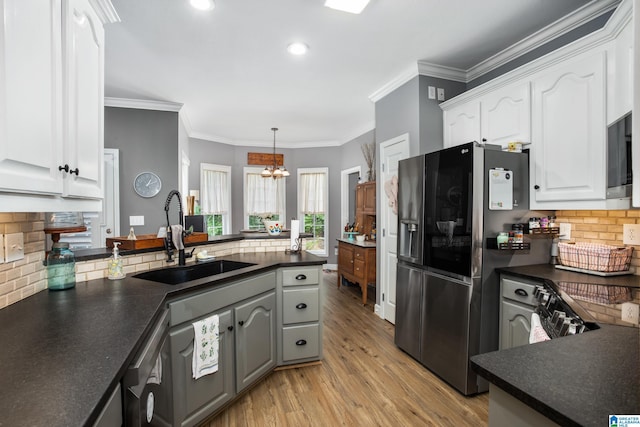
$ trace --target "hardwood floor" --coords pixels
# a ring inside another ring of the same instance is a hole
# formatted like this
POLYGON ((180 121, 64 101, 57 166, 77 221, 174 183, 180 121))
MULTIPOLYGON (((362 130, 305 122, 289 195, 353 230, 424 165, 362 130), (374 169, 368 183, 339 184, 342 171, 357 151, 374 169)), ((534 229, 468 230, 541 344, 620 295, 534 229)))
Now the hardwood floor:
POLYGON ((488 393, 472 397, 463 396, 395 346, 394 341, 394 326, 374 315, 371 300, 366 306, 362 306, 360 289, 353 287, 342 287, 338 290, 336 284, 336 273, 324 272, 325 303, 324 308, 324 361, 319 365, 276 371, 258 384, 228 408, 201 427, 236 426, 430 426, 480 426, 488 423, 488 393))

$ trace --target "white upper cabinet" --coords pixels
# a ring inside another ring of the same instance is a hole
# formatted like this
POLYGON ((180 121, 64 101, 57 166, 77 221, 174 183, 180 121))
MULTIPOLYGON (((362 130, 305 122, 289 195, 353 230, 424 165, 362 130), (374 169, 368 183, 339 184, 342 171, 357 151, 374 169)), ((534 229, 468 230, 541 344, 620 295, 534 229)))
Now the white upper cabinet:
POLYGON ((103 198, 103 156, 104 138, 103 134, 104 90, 104 31, 102 23, 87 0, 68 0, 63 11, 63 39, 65 116, 64 125, 64 144, 65 160, 75 173, 64 174, 66 196, 103 198))
POLYGON ((611 124, 632 110, 633 98, 633 63, 634 65, 633 26, 629 20, 613 42, 611 43, 610 54, 607 59, 607 124, 611 124))
POLYGON ((100 200, 103 196, 104 37, 103 22, 118 20, 109 0, 20 0, 0 0, 1 9, 0 76, 0 211, 101 210, 100 200))
POLYGON ((443 117, 444 121, 444 146, 445 148, 466 143, 473 141, 480 141, 480 103, 476 100, 452 108, 444 111, 443 117))
MULTIPOLYGON (((606 153, 605 92, 605 52, 601 50, 595 54, 589 53, 549 69, 541 76, 533 81, 533 120, 532 135, 534 143, 532 148, 533 158, 533 173, 531 183, 533 187, 531 202, 586 200, 603 200, 606 195, 606 177, 605 173, 606 153)), ((537 204, 531 208, 542 208, 545 206, 537 204)))
POLYGON ((501 146, 505 149, 510 141, 529 143, 531 139, 531 113, 530 84, 526 82, 498 89, 480 98, 481 112, 481 137, 484 142, 501 146))
POLYGON ((22 0, 0 0, 1 9, 0 70, 0 191, 16 191, 28 193, 62 194, 61 172, 57 169, 62 162, 61 82, 60 31, 60 1, 22 0))

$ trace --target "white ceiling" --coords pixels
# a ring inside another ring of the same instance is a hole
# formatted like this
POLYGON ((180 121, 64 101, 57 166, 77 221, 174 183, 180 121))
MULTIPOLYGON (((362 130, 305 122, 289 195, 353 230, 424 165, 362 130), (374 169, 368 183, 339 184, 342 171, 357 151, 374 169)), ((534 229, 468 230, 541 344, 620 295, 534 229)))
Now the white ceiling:
POLYGON ((373 0, 360 16, 323 7, 324 0, 216 0, 215 10, 202 13, 190 7, 188 0, 112 0, 122 22, 106 25, 106 71, 105 96, 110 97, 166 101, 183 104, 192 137, 243 145, 269 145, 273 138, 271 127, 280 127, 277 138, 279 146, 342 144, 374 128, 374 104, 369 97, 411 69, 417 70, 418 61, 467 70, 589 2, 580 0, 373 0), (292 41, 304 41, 311 49, 305 57, 293 57, 285 49, 292 41))

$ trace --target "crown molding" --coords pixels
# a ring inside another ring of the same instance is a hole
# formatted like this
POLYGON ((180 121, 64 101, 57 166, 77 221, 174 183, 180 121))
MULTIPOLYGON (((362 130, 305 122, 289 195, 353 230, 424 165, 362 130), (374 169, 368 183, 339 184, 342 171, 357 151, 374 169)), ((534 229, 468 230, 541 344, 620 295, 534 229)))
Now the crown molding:
POLYGON ((485 60, 472 67, 466 71, 466 78, 468 82, 477 78, 499 67, 504 65, 521 56, 563 35, 609 11, 617 7, 621 0, 592 0, 591 2, 562 18, 557 20, 533 34, 527 37, 485 60))
POLYGON ((466 83, 467 83, 467 73, 465 70, 452 67, 443 66, 427 62, 428 61, 418 61, 418 71, 420 75, 424 75, 428 76, 466 83))
POLYGON ((338 145, 343 145, 348 143, 365 134, 375 129, 375 120, 373 120, 360 127, 359 129, 356 129, 348 134, 346 134, 341 140, 342 142, 338 145))
POLYGON ((144 100, 123 98, 105 97, 104 102, 105 107, 125 108, 164 111, 175 112, 179 112, 184 104, 165 101, 151 100, 144 100))
POLYGON ((213 142, 221 143, 231 145, 237 145, 233 140, 229 138, 211 134, 200 132, 194 131, 190 128, 188 128, 188 137, 213 142))
POLYGON ((396 77, 390 81, 374 92, 368 97, 371 102, 377 102, 384 97, 412 79, 418 75, 418 69, 417 64, 414 64, 409 67, 403 71, 396 77))
POLYGON ((114 7, 110 0, 89 0, 92 6, 98 15, 103 24, 122 22, 114 7))

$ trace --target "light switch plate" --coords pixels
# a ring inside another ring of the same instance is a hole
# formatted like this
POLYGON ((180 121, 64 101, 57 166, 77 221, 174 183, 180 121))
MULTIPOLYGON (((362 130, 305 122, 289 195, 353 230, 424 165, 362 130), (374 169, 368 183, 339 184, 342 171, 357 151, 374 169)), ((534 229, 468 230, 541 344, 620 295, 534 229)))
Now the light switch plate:
POLYGON ((10 234, 6 234, 4 240, 4 244, 6 263, 11 262, 19 260, 24 258, 24 242, 23 233, 14 233, 10 234))
POLYGON ((569 223, 559 223, 559 240, 570 240, 571 238, 571 224, 569 223))
POLYGON ((130 216, 130 221, 129 219, 130 226, 144 226, 144 216, 130 216))
POLYGON ((3 263, 5 263, 4 239, 4 235, 2 234, 0 234, 0 264, 3 263))
POLYGON ((445 92, 444 88, 437 88, 437 100, 440 101, 445 101, 445 92))
POLYGON ((435 99, 436 97, 436 90, 434 86, 428 86, 428 99, 435 99))

